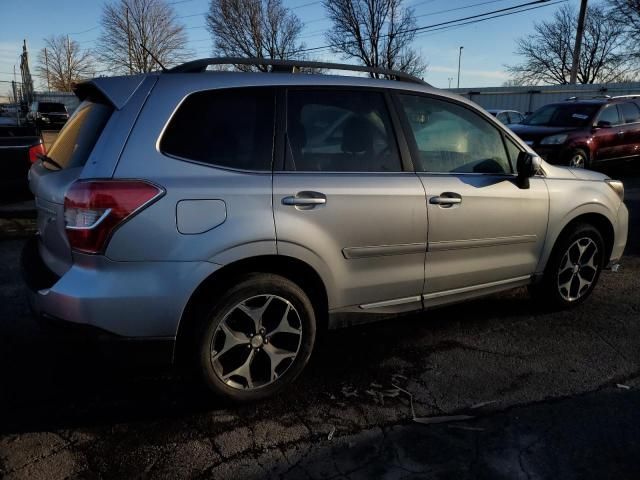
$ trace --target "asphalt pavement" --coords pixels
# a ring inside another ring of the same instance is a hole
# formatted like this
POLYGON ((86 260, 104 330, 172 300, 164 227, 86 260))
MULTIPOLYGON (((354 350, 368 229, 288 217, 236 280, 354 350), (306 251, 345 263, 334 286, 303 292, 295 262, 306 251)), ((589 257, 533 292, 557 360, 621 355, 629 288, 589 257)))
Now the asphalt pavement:
POLYGON ((272 400, 240 407, 219 404, 186 378, 173 371, 145 371, 95 361, 89 351, 43 334, 29 313, 17 264, 22 239, 18 233, 0 240, 0 440, 0 478, 319 478, 640 478, 640 173, 624 168, 610 175, 624 177, 631 218, 629 245, 619 273, 606 272, 589 302, 571 311, 549 312, 538 309, 522 288, 480 300, 381 323, 331 332, 319 343, 310 363, 294 387, 272 400))

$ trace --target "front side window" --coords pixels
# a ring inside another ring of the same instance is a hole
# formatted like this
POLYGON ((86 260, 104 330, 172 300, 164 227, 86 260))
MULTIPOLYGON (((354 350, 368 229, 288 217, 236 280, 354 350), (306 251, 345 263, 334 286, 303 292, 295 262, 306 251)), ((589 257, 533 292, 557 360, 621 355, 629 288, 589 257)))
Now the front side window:
POLYGON ((288 92, 287 107, 287 151, 286 166, 287 170, 337 172, 395 172, 401 170, 400 157, 383 94, 378 92, 363 91, 315 90, 294 90, 288 92))
POLYGON ((213 90, 194 93, 186 98, 173 116, 160 142, 160 148, 163 153, 181 158, 229 168, 262 171, 270 171, 273 153, 275 90, 268 88, 241 88, 233 90, 213 90))
POLYGON ((615 105, 610 105, 605 107, 598 118, 598 122, 607 122, 611 125, 617 125, 621 123, 617 106, 615 105))
POLYGON ((414 159, 416 170, 424 172, 447 173, 490 173, 494 174, 513 173, 506 152, 501 133, 487 121, 470 110, 457 104, 432 98, 408 95, 400 95, 400 101, 415 141, 418 159, 414 159))

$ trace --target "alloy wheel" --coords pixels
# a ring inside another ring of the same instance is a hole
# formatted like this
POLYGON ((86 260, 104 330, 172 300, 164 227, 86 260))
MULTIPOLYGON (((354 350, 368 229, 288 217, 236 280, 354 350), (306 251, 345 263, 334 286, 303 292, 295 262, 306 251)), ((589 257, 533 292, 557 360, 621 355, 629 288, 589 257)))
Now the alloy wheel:
POLYGON ((557 276, 557 284, 559 292, 563 299, 570 302, 574 302, 584 296, 589 290, 596 278, 599 268, 599 250, 597 245, 590 237, 583 237, 571 244, 565 253, 561 261, 557 276))
POLYGON ((210 346, 210 358, 214 372, 228 387, 244 390, 261 388, 278 380, 292 365, 300 350, 303 332, 300 316, 291 302, 277 295, 264 294, 248 298, 235 305, 224 317, 213 334, 210 346))
POLYGON ((570 167, 577 168, 585 168, 586 166, 586 159, 583 153, 575 153, 571 158, 569 164, 570 167))

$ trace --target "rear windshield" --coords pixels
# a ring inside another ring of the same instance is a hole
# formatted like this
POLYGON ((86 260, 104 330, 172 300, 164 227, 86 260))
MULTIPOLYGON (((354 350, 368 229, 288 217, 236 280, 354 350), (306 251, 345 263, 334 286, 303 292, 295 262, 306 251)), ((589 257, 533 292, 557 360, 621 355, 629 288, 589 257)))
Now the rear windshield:
POLYGON ((600 108, 600 104, 567 104, 547 105, 537 110, 526 119, 523 124, 535 126, 570 127, 579 127, 586 126, 593 122, 593 118, 600 108))
MULTIPOLYGON (((62 129, 47 154, 52 159, 63 168, 77 167, 85 164, 113 110, 110 106, 100 103, 83 101, 62 129)), ((45 167, 54 170, 57 168, 45 162, 45 167)))
POLYGON ((45 102, 41 102, 38 107, 39 112, 44 113, 66 113, 66 109, 65 105, 61 103, 45 102))

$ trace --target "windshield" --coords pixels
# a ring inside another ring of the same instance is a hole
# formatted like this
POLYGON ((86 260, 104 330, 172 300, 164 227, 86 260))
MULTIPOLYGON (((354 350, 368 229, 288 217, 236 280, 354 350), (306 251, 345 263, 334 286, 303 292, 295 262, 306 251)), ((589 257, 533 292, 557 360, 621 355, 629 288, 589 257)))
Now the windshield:
POLYGON ((578 127, 585 126, 592 122, 594 116, 601 106, 597 104, 577 104, 558 104, 545 106, 539 109, 528 117, 523 123, 524 125, 541 126, 564 127, 578 127))
POLYGON ((102 104, 85 101, 78 108, 63 128, 48 152, 48 156, 63 168, 67 168, 84 165, 112 112, 112 107, 102 104))
POLYGON ((64 104, 60 103, 45 102, 41 102, 38 108, 39 112, 44 113, 66 113, 66 109, 64 104))

